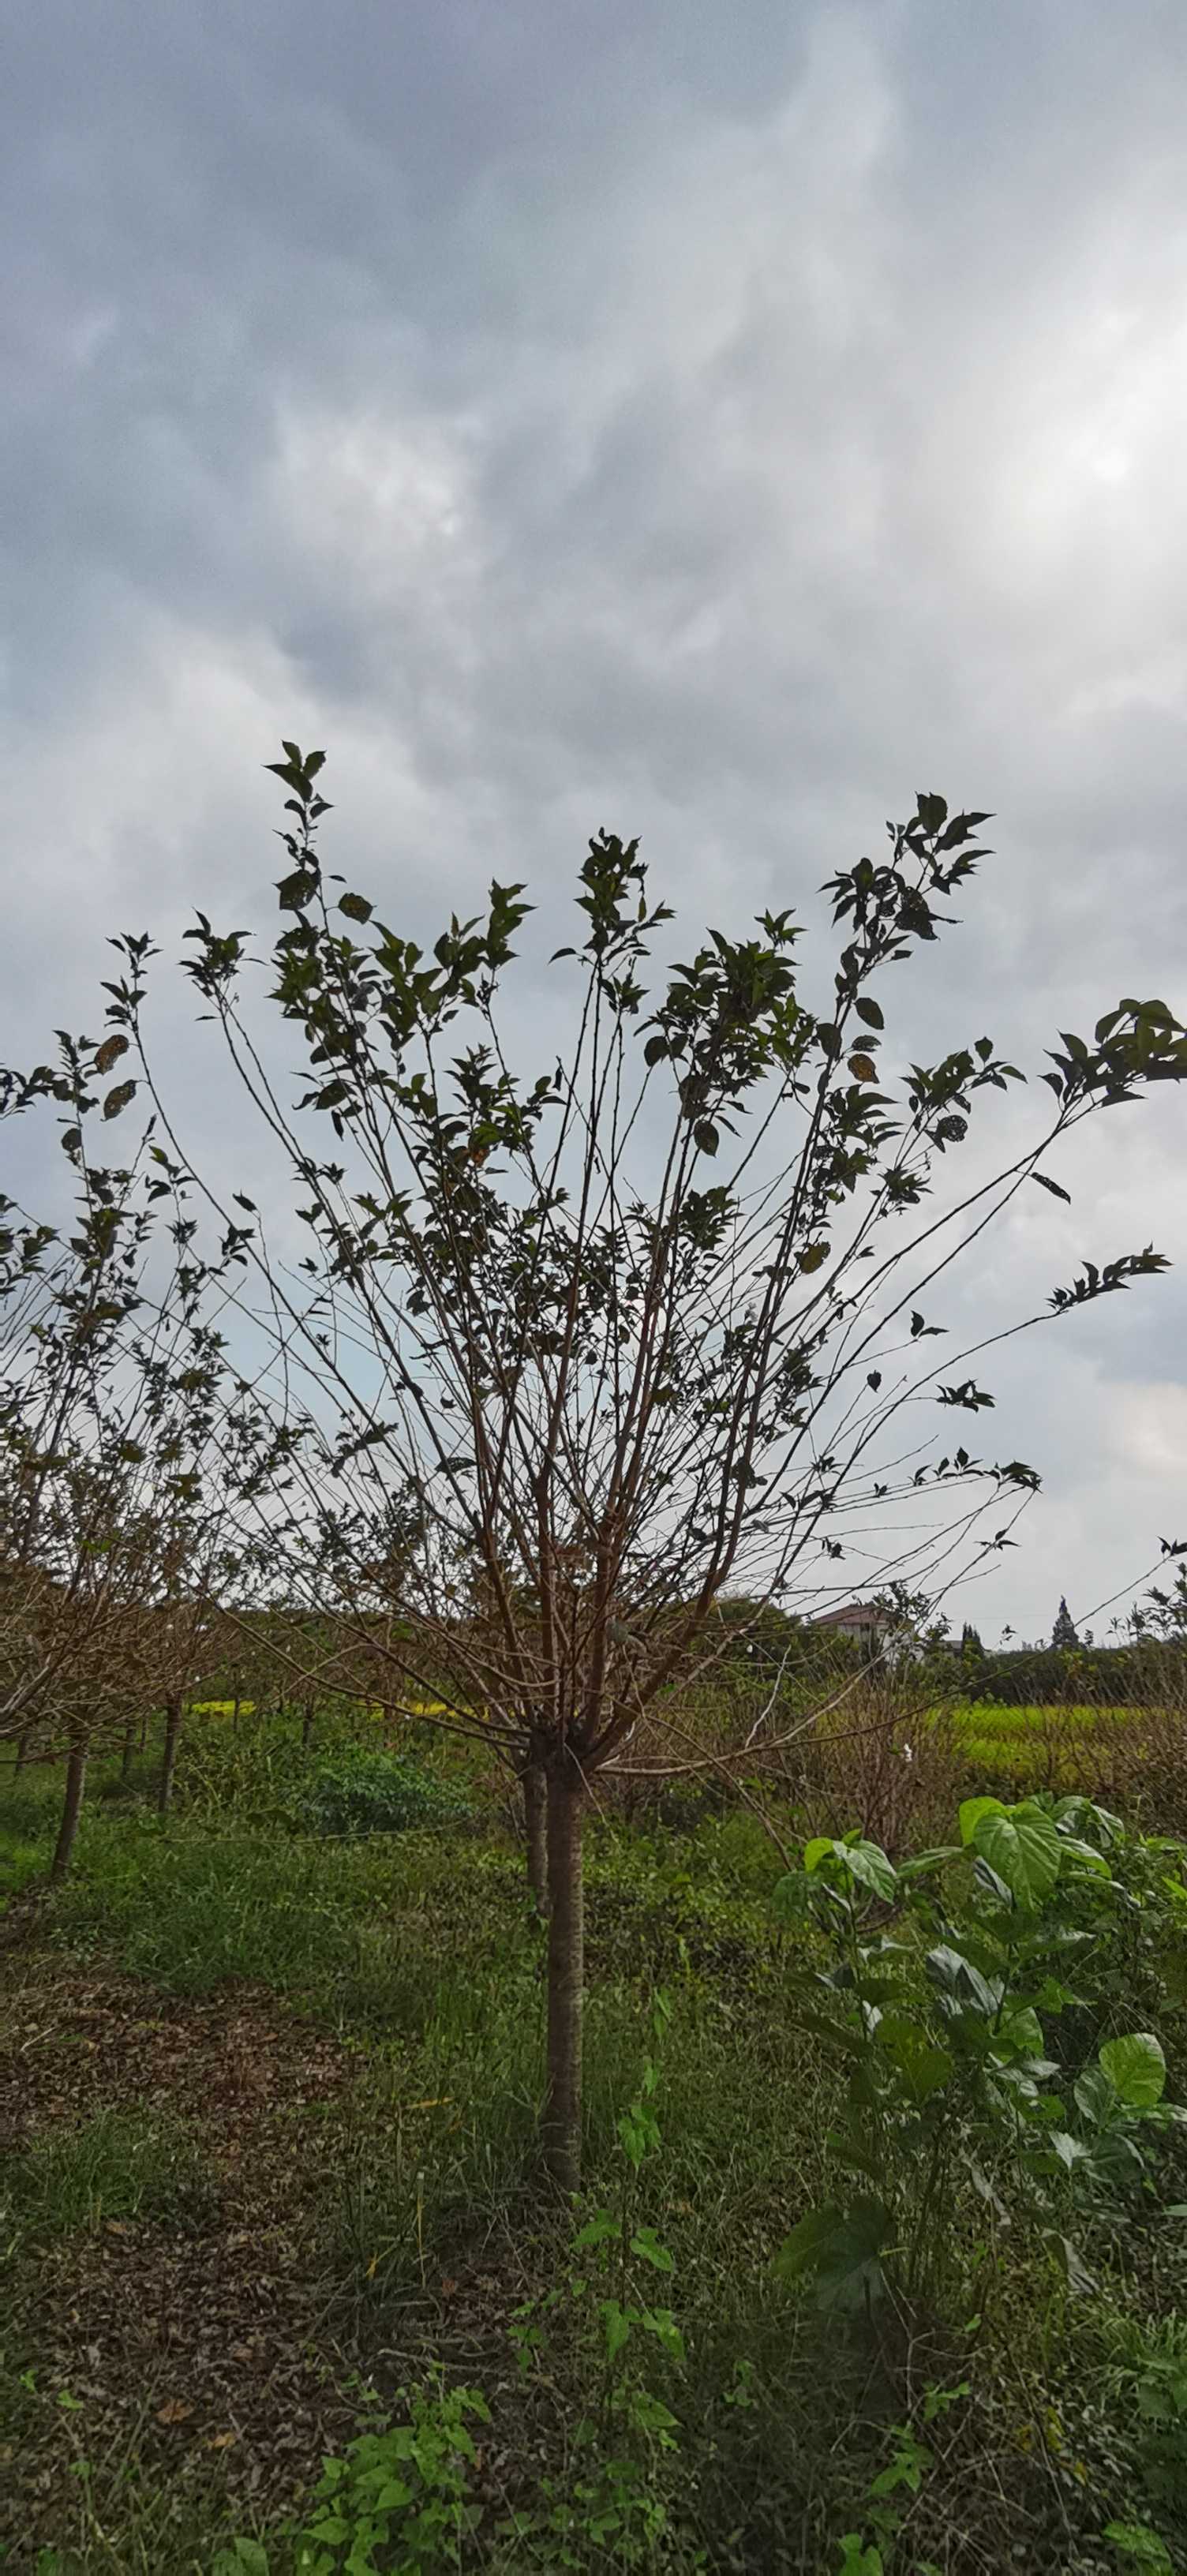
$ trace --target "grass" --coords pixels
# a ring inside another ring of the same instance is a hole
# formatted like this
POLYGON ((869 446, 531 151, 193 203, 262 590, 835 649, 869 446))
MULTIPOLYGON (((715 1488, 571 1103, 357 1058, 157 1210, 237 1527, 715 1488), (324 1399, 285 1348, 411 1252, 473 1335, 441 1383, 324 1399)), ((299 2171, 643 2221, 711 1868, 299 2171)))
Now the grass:
POLYGON ((942 1713, 961 1756, 979 1786, 1000 1783, 1020 1796, 1037 1787, 1116 1795, 1133 1781, 1151 1744, 1175 1725, 1171 1712, 1152 1712, 1129 1706, 1096 1704, 1016 1705, 972 1700, 958 1702, 942 1713))
POLYGON ((56 2127, 37 2137, 25 2153, 7 2158, 0 2195, 0 2239, 7 2247, 9 2260, 28 2243, 40 2244, 76 2232, 94 2233, 111 2222, 144 2217, 175 2218, 202 2205, 210 2188, 207 2168, 188 2125, 174 2118, 108 2107, 76 2129, 56 2127))
MULTIPOLYGON (((657 2353, 648 2385, 676 2419, 675 2452, 652 2430, 628 2443, 639 2511, 608 2536, 596 2477, 569 2536, 498 2538, 500 2519, 591 2485, 578 2428, 602 2408, 596 2301, 563 2221, 532 2190, 541 2065, 542 1938, 517 1854, 495 1829, 324 1840, 292 1829, 283 1751, 238 1794, 196 1727, 176 1814, 162 1824, 141 1796, 95 1796, 84 1814, 73 1875, 4 1955, 0 2097, 34 2109, 0 2163, 0 2446, 23 2499, 3 2566, 66 2575, 213 2576, 235 2535, 266 2553, 237 2565, 292 2576, 285 2516, 304 2511, 323 2450, 342 2451, 361 2408, 385 2422, 401 2388, 445 2380, 483 2388, 495 2416, 472 2487, 480 2517, 466 2569, 641 2567, 679 2576, 841 2570, 844 2534, 864 2531, 879 2478, 906 2522, 880 2545, 885 2576, 977 2576, 1007 2564, 1030 2576, 1099 2576, 1126 2563, 1101 2536, 1108 2522, 1173 2526, 1187 2478, 1187 2229, 1153 2205, 1124 2244, 1102 2238, 1091 2296, 1070 2301, 1033 2237, 995 2237, 974 2304, 872 2329, 842 2324, 775 2280, 770 2259, 794 2220, 827 2189, 835 2078, 814 2038, 791 2026, 786 1979, 801 1933, 780 1929, 769 1901, 783 1864, 748 1811, 707 1816, 684 1831, 593 1829, 589 1856, 586 2210, 627 2205, 671 2255, 659 2290, 685 2338, 682 2370, 657 2353), (642 2078, 656 1987, 671 1997, 654 2098, 661 2143, 630 2185, 618 2125, 642 2078), (914 2489, 902 2426, 929 2452, 914 2489), (927 2390, 944 2401, 920 2434, 927 2390)), ((52 1848, 59 1780, 34 1768, 0 1791, 0 1896, 28 1887, 52 1848)), ((1046 1713, 993 1710, 960 1717, 966 1744, 1041 1745, 1046 1713)))

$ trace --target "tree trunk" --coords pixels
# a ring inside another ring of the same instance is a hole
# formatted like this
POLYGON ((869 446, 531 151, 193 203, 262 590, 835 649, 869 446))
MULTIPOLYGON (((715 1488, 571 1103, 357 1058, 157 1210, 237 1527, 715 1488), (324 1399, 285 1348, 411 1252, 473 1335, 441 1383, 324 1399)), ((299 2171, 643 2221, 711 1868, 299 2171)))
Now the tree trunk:
POLYGON ((554 2182, 565 2192, 575 2192, 580 2185, 584 1934, 582 1831, 585 1789, 579 1770, 562 1756, 549 1767, 547 1778, 547 1848, 549 1908, 547 2027, 547 2085, 543 2126, 544 2163, 554 2182))
POLYGON ((146 1750, 148 1726, 148 1715, 146 1711, 141 1718, 139 1730, 139 1750, 142 1756, 146 1750))
POLYGON ((166 1723, 161 1771, 158 1787, 158 1811, 163 1817, 168 1811, 171 1800, 178 1745, 182 1721, 183 1707, 181 1693, 172 1694, 166 1704, 166 1723))
POLYGON ((130 1720, 125 1729, 122 1747, 119 1779, 121 1788, 127 1786, 130 1778, 136 1747, 136 1721, 130 1720))
POLYGON ((49 1874, 50 1884, 58 1884, 67 1874, 74 1845, 83 1799, 87 1761, 87 1745, 75 1743, 71 1746, 67 1765, 65 1795, 59 1832, 49 1874))
POLYGON ((24 1767, 28 1757, 28 1750, 32 1737, 32 1730, 27 1728, 20 1735, 17 1740, 14 1770, 14 1778, 19 1776, 24 1767))
POLYGON ((313 1736, 315 1711, 313 1700, 307 1700, 304 1707, 301 1742, 303 1751, 309 1751, 313 1736))
POLYGON ((547 1781, 543 1766, 534 1759, 529 1761, 522 1778, 525 1811, 527 1876, 541 1915, 547 1915, 549 1911, 547 1844, 547 1781))

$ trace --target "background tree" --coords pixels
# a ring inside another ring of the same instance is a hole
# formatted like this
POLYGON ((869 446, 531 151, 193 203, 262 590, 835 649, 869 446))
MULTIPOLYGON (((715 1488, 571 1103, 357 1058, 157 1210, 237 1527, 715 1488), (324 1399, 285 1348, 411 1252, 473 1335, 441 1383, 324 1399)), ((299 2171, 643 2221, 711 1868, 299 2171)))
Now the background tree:
MULTIPOLYGON (((952 1437, 937 1458, 917 1408, 977 1416, 994 1401, 970 1371, 978 1344, 937 1365, 926 1298, 948 1268, 1032 1179, 1066 1197, 1038 1162, 1081 1119, 1187 1070, 1187 1038, 1163 1003, 1122 1002, 1087 1041, 1065 1036, 1045 1076, 1054 1104, 1025 1153, 960 1187, 953 1168, 983 1101, 1023 1076, 982 1036, 902 1073, 881 1070, 885 1005, 871 987, 938 933, 944 901, 974 874, 982 814, 956 814, 927 794, 885 850, 829 883, 840 954, 815 1002, 802 995, 793 914, 768 912, 738 937, 714 929, 686 963, 663 964, 672 914, 651 896, 638 845, 601 832, 578 873, 572 1040, 558 1060, 521 1072, 508 1051, 498 1004, 528 908, 520 884, 493 884, 484 915, 449 922, 428 956, 352 888, 336 895, 316 852, 323 756, 288 743, 278 764, 289 814, 272 998, 304 1045, 312 1081, 294 1104, 245 1008, 249 936, 197 919, 187 971, 292 1179, 309 1246, 299 1272, 274 1260, 251 1202, 241 1241, 259 1289, 253 1320, 286 1375, 292 1487, 287 1600, 368 1647, 393 1710, 435 1697, 441 1725, 484 1740, 545 1804, 549 1911, 546 2148, 552 2174, 569 2188, 579 2175, 583 1810, 597 1775, 654 1772, 642 1730, 662 1726, 667 1766, 705 1762, 686 1710, 698 1670, 715 1655, 714 1608, 731 1591, 805 1612, 851 1595, 854 1575, 939 1598, 956 1573, 1001 1548, 1038 1477, 1027 1463, 982 1461, 952 1437), (393 1527, 401 1549, 401 1619, 384 1610, 393 1527)), ((171 1122, 150 1061, 145 1013, 150 941, 127 935, 109 1022, 134 1041, 178 1174, 198 1175, 171 1122)), ((1166 1264, 1146 1247, 1057 1290, 1045 1315, 1063 1314, 1166 1264)), ((225 1195, 206 1178, 207 1204, 229 1225, 225 1195)))
POLYGON ((1051 1643, 1054 1648, 1061 1650, 1069 1650, 1078 1646, 1080 1641, 1065 1598, 1061 1596, 1057 1615, 1053 1627, 1051 1643))
POLYGON ((88 1150, 88 1135, 126 1110, 136 1082, 103 1086, 128 1044, 117 1031, 98 1044, 60 1035, 58 1064, 0 1083, 6 1107, 51 1099, 63 1109, 61 1142, 74 1195, 73 1232, 35 1224, 6 1200, 0 1244, 0 1740, 67 1762, 63 1818, 52 1874, 59 1878, 70 1864, 91 1745, 122 1735, 124 1751, 153 1708, 167 1711, 159 1803, 168 1806, 185 1689, 201 1655, 217 1591, 241 1560, 234 1515, 243 1504, 254 1530, 260 1493, 270 1478, 267 1428, 250 1388, 231 1373, 211 1306, 225 1300, 237 1253, 232 1239, 207 1263, 196 1255, 182 1176, 165 1177, 149 1126, 126 1166, 103 1163, 88 1150))

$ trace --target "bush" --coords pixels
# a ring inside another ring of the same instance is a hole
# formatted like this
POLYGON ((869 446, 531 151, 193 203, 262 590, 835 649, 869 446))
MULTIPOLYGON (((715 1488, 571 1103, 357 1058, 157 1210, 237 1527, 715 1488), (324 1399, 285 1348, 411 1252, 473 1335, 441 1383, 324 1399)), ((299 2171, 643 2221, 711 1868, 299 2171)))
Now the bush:
POLYGON ((472 1810, 465 1792, 426 1767, 405 1757, 347 1747, 332 1760, 322 1764, 299 1802, 299 1820, 309 1830, 334 1836, 399 1832, 415 1828, 467 1821, 472 1810))

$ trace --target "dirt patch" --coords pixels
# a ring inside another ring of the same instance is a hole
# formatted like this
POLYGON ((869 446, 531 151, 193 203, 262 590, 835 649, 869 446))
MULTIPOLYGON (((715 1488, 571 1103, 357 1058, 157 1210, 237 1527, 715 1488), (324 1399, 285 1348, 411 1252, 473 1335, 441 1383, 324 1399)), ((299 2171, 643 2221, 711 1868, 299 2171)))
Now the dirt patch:
POLYGON ((199 2001, 163 1996, 127 1975, 82 1973, 52 1958, 29 1963, 22 1986, 6 2003, 0 2028, 0 2149, 19 2149, 59 2120, 79 2125, 102 2107, 168 2110, 193 2122, 216 2160, 233 2166, 242 2153, 242 2133, 277 2115, 292 2121, 312 2102, 329 2100, 342 2086, 350 2073, 351 2058, 331 2037, 280 2012, 274 1997, 237 1987, 199 2001))
POLYGON ((167 2217, 110 2218, 19 2252, 3 2285, 5 2390, 19 2423, 0 2429, 0 2534, 13 2570, 34 2565, 38 2544, 82 2539, 88 2512, 103 2525, 105 2483, 135 2474, 182 2506, 186 2492, 217 2490, 246 2517, 283 2510, 351 2430, 353 2411, 340 2391, 352 2365, 329 2326, 327 2290, 316 2244, 316 2190, 324 2165, 316 2106, 332 2107, 351 2078, 353 2058, 328 2036, 278 2012, 275 1999, 238 1989, 196 2002, 162 1996, 128 1976, 80 1971, 56 1958, 26 1954, 19 1990, 7 1996, 0 2033, 0 2149, 10 2154, 84 2128, 103 2111, 181 2119, 194 2136, 211 2186, 167 2217))
POLYGON ((534 2286, 534 2228, 502 2229, 457 2246, 444 2273, 430 2260, 418 2284, 388 2295, 360 2278, 350 2290, 327 2264, 324 2213, 340 2167, 360 2053, 285 2012, 271 1993, 238 1985, 202 1999, 173 1998, 134 1978, 25 1943, 0 2009, 0 2197, 5 2161, 86 2132, 104 2113, 172 2123, 197 2147, 200 2170, 168 2208, 115 2217, 97 2212, 67 2234, 33 2228, 0 2279, 0 2558, 12 2576, 34 2570, 40 2546, 78 2551, 85 2567, 126 2563, 170 2571, 204 2566, 220 2527, 250 2532, 287 2514, 312 2488, 325 2453, 341 2451, 359 2428, 359 2391, 368 2382, 383 2405, 435 2364, 484 2388, 497 2416, 483 2447, 475 2495, 495 2515, 528 2498, 555 2441, 551 2398, 522 2388, 508 2344, 508 2317, 534 2286))

